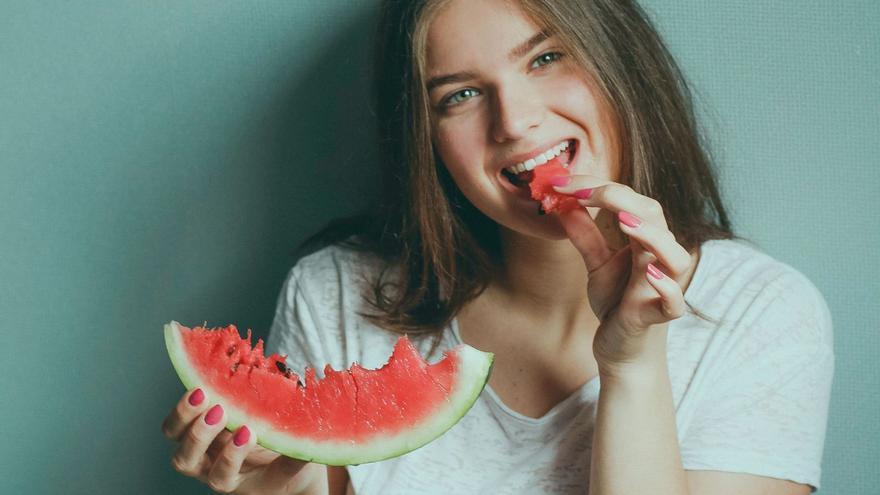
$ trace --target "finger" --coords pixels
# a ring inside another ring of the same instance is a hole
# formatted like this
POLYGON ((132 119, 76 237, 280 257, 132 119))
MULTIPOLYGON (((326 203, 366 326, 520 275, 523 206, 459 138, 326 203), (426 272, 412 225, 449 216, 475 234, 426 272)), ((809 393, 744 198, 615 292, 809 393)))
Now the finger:
POLYGON ((184 433, 179 447, 172 459, 172 466, 178 471, 188 476, 202 477, 209 466, 205 455, 208 448, 225 426, 225 414, 222 407, 218 404, 213 406, 197 418, 184 433))
POLYGON ((626 277, 627 283, 622 295, 619 307, 621 320, 625 328, 637 330, 645 329, 652 324, 653 315, 649 318, 645 311, 646 302, 657 298, 658 294, 651 284, 644 279, 643 275, 648 264, 657 262, 656 257, 649 251, 645 250, 641 243, 632 238, 628 246, 631 250, 629 271, 630 275, 626 277))
POLYGON ((552 182, 554 190, 562 194, 571 194, 575 191, 586 189, 593 189, 605 185, 614 184, 614 182, 610 181, 594 175, 584 174, 572 174, 558 177, 554 177, 552 182))
POLYGON ((605 238, 587 211, 583 209, 576 209, 559 214, 560 221, 569 239, 583 256, 587 269, 591 272, 605 263, 613 254, 605 238))
MULTIPOLYGON (((583 200, 591 197, 598 188, 613 183, 609 181, 596 176, 583 174, 581 175, 572 175, 555 177, 552 185, 554 190, 561 194, 571 196, 579 200, 583 200)), ((599 208, 590 207, 591 216, 595 216, 594 210, 599 208)))
POLYGON ((201 389, 197 388, 184 394, 170 414, 164 420, 162 426, 162 432, 168 438, 175 441, 179 441, 184 432, 194 420, 207 409, 209 404, 205 399, 205 394, 201 389))
POLYGON ((570 183, 564 186, 554 186, 554 190, 560 193, 571 195, 584 188, 592 189, 587 197, 578 198, 578 202, 584 206, 605 208, 614 212, 627 211, 658 225, 667 226, 661 205, 654 199, 635 192, 631 187, 618 183, 605 181, 591 176, 578 175, 573 177, 570 183))
POLYGON ((215 438, 213 442, 209 446, 206 452, 206 454, 209 459, 213 459, 217 457, 228 442, 232 440, 233 433, 224 428, 215 438))
POLYGON ((668 276, 658 267, 652 263, 647 265, 645 272, 645 276, 650 284, 657 292, 660 296, 660 300, 657 307, 658 313, 656 320, 651 324, 661 323, 679 318, 684 315, 685 309, 685 304, 683 295, 679 284, 668 276))
POLYGON ((669 275, 675 280, 689 270, 692 260, 690 255, 675 239, 674 235, 664 227, 660 228, 656 225, 645 221, 626 211, 620 211, 617 216, 620 227, 624 234, 637 241, 645 250, 650 252, 666 267, 670 270, 669 275))
POLYGON ((611 287, 612 289, 598 297, 590 297, 590 303, 595 315, 602 321, 606 319, 621 297, 625 293, 631 277, 627 274, 631 273, 632 257, 632 244, 630 243, 615 253, 607 263, 589 274, 591 285, 595 282, 597 287, 611 287))
POLYGON ((210 488, 218 493, 230 493, 238 488, 241 480, 241 470, 244 460, 256 444, 255 437, 247 426, 241 425, 236 431, 226 442, 215 458, 209 472, 207 481, 210 488))
POLYGON ((657 258, 641 244, 638 240, 632 239, 630 243, 632 251, 631 275, 629 279, 628 293, 626 299, 635 302, 639 307, 644 300, 656 297, 656 292, 650 284, 645 281, 641 275, 647 270, 647 265, 652 263, 657 264, 658 262, 657 258))
POLYGON ((632 275, 619 307, 621 319, 624 328, 631 329, 637 333, 647 329, 653 325, 667 322, 681 316, 684 311, 684 300, 681 287, 677 281, 669 277, 663 270, 669 270, 657 261, 657 257, 649 250, 645 248, 639 240, 631 237, 630 246, 632 250, 632 275))

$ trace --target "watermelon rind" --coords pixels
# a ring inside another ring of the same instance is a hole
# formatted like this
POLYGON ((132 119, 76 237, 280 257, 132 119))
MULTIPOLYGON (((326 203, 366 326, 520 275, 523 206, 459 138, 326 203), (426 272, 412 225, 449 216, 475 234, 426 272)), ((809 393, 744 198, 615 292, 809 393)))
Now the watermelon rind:
POLYGON ((457 372, 452 387, 453 392, 439 409, 416 425, 402 432, 385 436, 377 435, 365 442, 359 443, 354 441, 342 442, 324 440, 318 441, 302 438, 296 438, 273 429, 270 425, 247 415, 232 402, 203 382, 191 364, 184 350, 181 334, 183 326, 175 321, 164 325, 166 347, 174 368, 187 390, 201 388, 211 402, 222 404, 227 419, 226 430, 234 431, 244 424, 256 435, 258 445, 292 458, 333 466, 358 465, 392 458, 405 454, 423 446, 437 438, 450 429, 469 411, 485 387, 493 365, 494 355, 463 344, 454 347, 458 357, 457 372))

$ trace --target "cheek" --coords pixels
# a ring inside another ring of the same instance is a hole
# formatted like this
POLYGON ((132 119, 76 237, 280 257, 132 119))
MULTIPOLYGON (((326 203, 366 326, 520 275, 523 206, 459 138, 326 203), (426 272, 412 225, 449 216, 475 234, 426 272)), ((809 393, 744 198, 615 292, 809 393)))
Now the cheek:
POLYGON ((467 122, 461 122, 454 123, 444 123, 438 125, 434 134, 434 144, 437 152, 454 178, 465 172, 470 168, 478 169, 483 152, 481 145, 477 138, 478 134, 467 122))
POLYGON ((594 95, 582 80, 572 76, 561 80, 554 94, 559 95, 558 103, 560 107, 565 109, 570 116, 578 121, 589 123, 593 123, 597 122, 600 114, 596 99, 594 95))
POLYGON ((559 99, 557 103, 570 119, 583 124, 586 128, 589 150, 581 150, 590 152, 597 168, 592 172, 616 182, 618 180, 617 165, 618 155, 616 147, 614 124, 609 112, 602 104, 596 93, 597 89, 593 89, 582 80, 575 77, 565 78, 558 90, 559 99))
POLYGON ((484 211, 491 207, 494 190, 493 182, 486 171, 487 148, 484 115, 472 107, 470 111, 435 121, 432 136, 435 151, 452 180, 463 196, 479 210, 484 211))

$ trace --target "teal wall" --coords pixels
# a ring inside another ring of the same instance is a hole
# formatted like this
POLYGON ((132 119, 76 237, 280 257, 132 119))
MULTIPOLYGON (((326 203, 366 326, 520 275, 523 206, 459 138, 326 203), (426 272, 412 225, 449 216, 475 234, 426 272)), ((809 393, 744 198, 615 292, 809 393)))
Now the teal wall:
MULTIPOLYGON (((167 321, 233 323, 265 335, 295 243, 330 218, 354 211, 367 202, 377 181, 365 76, 376 1, 37 2, 0 2, 0 327, 8 340, 0 354, 2 366, 0 493, 209 493, 208 489, 175 473, 168 463, 174 447, 160 435, 160 422, 183 391, 165 353, 160 329, 167 321)), ((837 369, 824 467, 823 494, 868 494, 880 487, 880 387, 877 247, 880 237, 875 218, 878 209, 880 101, 880 8, 874 1, 718 2, 710 9, 695 0, 653 0, 646 3, 698 91, 700 110, 716 148, 727 200, 738 230, 810 277, 826 296, 834 316, 837 369)))

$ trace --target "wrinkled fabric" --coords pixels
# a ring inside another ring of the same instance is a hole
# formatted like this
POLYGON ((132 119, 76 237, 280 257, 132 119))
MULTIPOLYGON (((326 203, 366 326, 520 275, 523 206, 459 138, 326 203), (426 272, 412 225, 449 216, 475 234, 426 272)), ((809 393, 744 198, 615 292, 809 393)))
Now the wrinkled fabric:
MULTIPOLYGON (((680 447, 684 469, 726 471, 784 479, 819 487, 834 362, 831 316, 823 296, 803 274, 741 241, 716 240, 703 243, 700 262, 684 298, 715 322, 707 322, 690 313, 669 323, 667 353, 680 447)), ((447 433, 423 447, 394 459, 347 468, 355 494, 587 494, 593 426, 601 384, 597 376, 540 418, 530 418, 510 410, 487 385, 472 409, 447 433)), ((287 363, 298 373, 308 364, 320 370, 326 362, 341 370, 356 362, 373 369, 385 363, 398 336, 367 323, 356 311, 372 312, 360 295, 380 267, 374 257, 332 245, 301 259, 289 272, 279 298, 266 350, 287 355, 287 363)), ((440 351, 461 343, 456 319, 444 331, 440 351)), ((430 338, 411 338, 425 357, 430 347, 430 338)))

